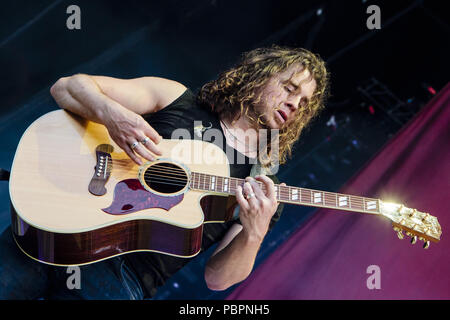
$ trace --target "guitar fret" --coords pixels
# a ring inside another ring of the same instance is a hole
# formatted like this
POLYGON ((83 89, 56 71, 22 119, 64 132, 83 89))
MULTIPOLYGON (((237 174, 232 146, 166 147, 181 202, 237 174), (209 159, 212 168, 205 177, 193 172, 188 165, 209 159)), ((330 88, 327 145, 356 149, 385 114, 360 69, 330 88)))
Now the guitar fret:
POLYGON ((211 190, 215 191, 215 176, 211 176, 210 178, 210 182, 211 190))
POLYGON ((314 204, 323 204, 323 196, 322 192, 312 192, 313 194, 313 200, 314 204))
POLYGON ((336 207, 336 198, 335 194, 330 193, 326 192, 324 192, 324 205, 327 206, 332 207, 336 207))
POLYGON ((299 189, 293 188, 290 191, 290 200, 297 201, 299 199, 298 190, 299 189))
POLYGON ((350 204, 351 204, 350 208, 353 209, 364 210, 364 204, 360 197, 352 196, 350 196, 350 204))
POLYGON ((291 187, 287 186, 285 187, 284 188, 283 199, 286 201, 290 201, 289 197, 290 195, 290 188, 291 187))
POLYGON ((237 181, 238 183, 237 179, 233 178, 231 182, 233 183, 230 186, 230 191, 233 193, 235 193, 237 189, 238 184, 237 181))
POLYGON ((283 199, 283 195, 285 191, 284 192, 285 187, 281 186, 279 186, 278 189, 278 200, 282 201, 286 199, 283 199))
POLYGON ((197 180, 197 174, 194 174, 193 172, 192 178, 192 182, 191 180, 193 190, 194 189, 199 189, 197 188, 196 188, 195 184, 197 180))
POLYGON ((193 172, 192 179, 193 177, 192 186, 195 190, 196 189, 198 189, 198 185, 197 188, 196 188, 195 184, 197 181, 197 176, 198 176, 195 172, 195 175, 193 172))
POLYGON ((302 202, 307 203, 311 203, 311 200, 310 202, 312 192, 311 191, 306 189, 302 189, 301 196, 302 202))
POLYGON ((350 208, 350 200, 348 196, 344 195, 337 195, 338 201, 338 207, 343 208, 350 208))
POLYGON ((379 212, 379 201, 376 199, 374 199, 364 198, 365 204, 365 211, 368 212, 379 212))
MULTIPOLYGON (((315 206, 318 207, 325 207, 339 209, 348 209, 356 211, 371 213, 380 213, 380 203, 378 199, 369 198, 323 191, 287 186, 274 185, 274 190, 277 201, 288 202, 315 206)), ((190 188, 199 190, 212 191, 234 195, 238 186, 242 186, 245 181, 244 179, 229 177, 224 177, 195 172, 192 172, 190 183, 190 188)), ((265 191, 265 184, 261 182, 257 182, 263 191, 265 191)))
POLYGON ((376 208, 376 202, 374 201, 367 201, 365 202, 366 206, 367 211, 368 210, 372 210, 376 208))

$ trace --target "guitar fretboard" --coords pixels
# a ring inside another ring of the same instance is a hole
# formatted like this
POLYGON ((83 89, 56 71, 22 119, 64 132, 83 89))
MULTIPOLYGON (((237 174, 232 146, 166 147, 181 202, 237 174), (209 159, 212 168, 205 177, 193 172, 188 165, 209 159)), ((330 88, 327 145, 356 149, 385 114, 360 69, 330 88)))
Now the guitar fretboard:
MULTIPOLYGON (((276 197, 279 202, 301 205, 329 208, 347 211, 353 211, 365 213, 376 214, 380 214, 380 205, 378 199, 357 196, 296 187, 290 186, 281 186, 276 183, 275 188, 276 197)), ((191 172, 190 188, 202 191, 209 191, 215 193, 227 195, 235 195, 238 186, 242 187, 245 182, 244 179, 229 177, 224 177, 195 172, 191 172)), ((265 193, 265 186, 262 182, 256 181, 265 193)))

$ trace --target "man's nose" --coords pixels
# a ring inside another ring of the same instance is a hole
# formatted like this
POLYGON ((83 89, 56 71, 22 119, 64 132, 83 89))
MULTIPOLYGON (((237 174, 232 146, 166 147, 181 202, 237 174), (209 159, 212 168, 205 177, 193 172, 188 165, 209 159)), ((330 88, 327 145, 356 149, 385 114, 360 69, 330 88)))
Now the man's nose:
POLYGON ((301 96, 299 95, 296 96, 291 98, 286 102, 286 104, 292 111, 296 111, 299 107, 299 105, 301 100, 301 96))

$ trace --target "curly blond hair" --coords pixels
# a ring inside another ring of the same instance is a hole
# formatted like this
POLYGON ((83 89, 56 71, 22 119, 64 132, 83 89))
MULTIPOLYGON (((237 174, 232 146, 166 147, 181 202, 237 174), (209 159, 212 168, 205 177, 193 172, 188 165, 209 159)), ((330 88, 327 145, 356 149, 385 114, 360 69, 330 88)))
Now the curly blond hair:
MULTIPOLYGON (((301 133, 310 122, 324 107, 325 100, 328 96, 329 82, 329 74, 322 59, 317 55, 303 48, 294 48, 273 46, 268 48, 258 48, 243 54, 239 63, 230 69, 220 74, 218 78, 207 83, 201 88, 197 96, 197 101, 210 107, 212 111, 220 115, 222 119, 226 119, 232 122, 243 116, 247 118, 251 125, 256 129, 264 128, 264 123, 261 119, 261 115, 256 112, 255 106, 260 102, 263 90, 268 82, 272 77, 285 71, 292 66, 296 65, 300 66, 300 72, 307 68, 316 82, 316 88, 308 104, 298 109, 293 123, 282 128, 279 133, 279 141, 278 160, 280 164, 286 163, 287 157, 291 158, 293 145, 299 138, 301 133)), ((270 143, 267 143, 267 155, 274 151, 270 149, 270 143)))

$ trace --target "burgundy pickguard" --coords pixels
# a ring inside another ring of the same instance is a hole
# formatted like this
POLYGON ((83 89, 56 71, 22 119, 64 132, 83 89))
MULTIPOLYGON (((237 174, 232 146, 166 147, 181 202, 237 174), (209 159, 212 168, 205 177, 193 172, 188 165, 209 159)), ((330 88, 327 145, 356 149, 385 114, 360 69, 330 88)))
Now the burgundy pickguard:
POLYGON ((115 215, 127 214, 146 209, 157 208, 168 210, 179 203, 183 200, 184 194, 181 194, 173 196, 168 195, 166 196, 162 196, 148 191, 143 187, 138 179, 127 179, 118 183, 115 187, 112 204, 108 208, 102 209, 104 212, 115 215))

